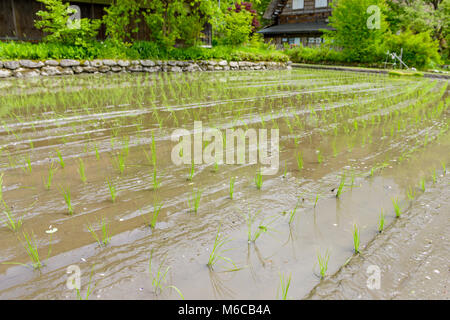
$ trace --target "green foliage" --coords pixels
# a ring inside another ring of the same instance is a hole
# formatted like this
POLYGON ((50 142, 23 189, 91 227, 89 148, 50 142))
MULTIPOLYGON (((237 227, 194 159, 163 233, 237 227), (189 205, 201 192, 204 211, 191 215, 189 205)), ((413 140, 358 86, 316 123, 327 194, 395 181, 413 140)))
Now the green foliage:
POLYGON ((253 17, 251 13, 245 10, 237 12, 231 9, 224 17, 224 22, 218 29, 222 36, 221 42, 224 44, 233 45, 240 45, 249 41, 249 38, 252 31, 252 23, 253 17))
POLYGON ((42 19, 34 21, 35 27, 48 34, 44 39, 49 42, 59 42, 72 45, 83 46, 83 47, 87 46, 87 41, 95 37, 101 24, 101 20, 92 20, 85 18, 79 19, 69 19, 76 11, 76 10, 69 8, 69 3, 63 3, 62 0, 37 0, 45 5, 45 10, 40 10, 35 14, 42 19))
POLYGON ((409 30, 408 30, 397 35, 389 35, 386 39, 386 47, 392 52, 400 53, 401 48, 403 48, 403 60, 409 67, 424 68, 428 67, 429 68, 433 67, 435 63, 440 63, 440 57, 438 52, 439 48, 439 45, 437 41, 432 39, 429 32, 425 32, 416 34, 409 30))
POLYGON ((117 0, 104 9, 106 13, 103 17, 103 22, 106 28, 106 35, 114 42, 119 45, 122 44, 125 46, 129 45, 128 41, 133 40, 133 35, 137 33, 139 29, 137 25, 140 21, 139 15, 139 6, 140 2, 137 0, 117 0))
POLYGON ((330 25, 336 30, 329 30, 325 31, 325 35, 328 42, 332 39, 333 45, 342 48, 342 53, 348 61, 365 62, 370 62, 379 59, 381 55, 384 55, 384 51, 381 45, 383 41, 383 36, 387 29, 386 17, 384 13, 387 9, 384 0, 336 0, 332 2, 333 13, 330 19, 330 25), (376 6, 380 9, 379 20, 379 27, 369 28, 368 22, 375 13, 368 13, 369 6, 376 6))

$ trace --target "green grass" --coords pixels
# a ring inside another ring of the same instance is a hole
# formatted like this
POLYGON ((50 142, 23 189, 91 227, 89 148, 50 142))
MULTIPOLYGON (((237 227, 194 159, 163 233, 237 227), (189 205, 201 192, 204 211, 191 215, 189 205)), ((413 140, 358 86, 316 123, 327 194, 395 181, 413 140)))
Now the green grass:
POLYGON ((254 181, 255 181, 256 188, 259 190, 262 188, 263 182, 261 171, 259 168, 258 170, 255 177, 254 181))
POLYGON ((111 237, 108 223, 106 222, 105 218, 102 218, 100 223, 101 225, 101 232, 100 237, 97 233, 88 222, 87 228, 100 247, 107 246, 111 240, 111 237))
POLYGON ((354 251, 355 253, 359 253, 360 252, 359 247, 360 249, 360 233, 358 228, 356 224, 354 224, 353 231, 353 237, 354 251))
POLYGON ((71 192, 69 187, 68 186, 66 190, 65 188, 60 186, 59 188, 62 195, 63 195, 65 202, 67 206, 69 215, 73 215, 74 211, 74 210, 71 199, 71 192))
POLYGON ((283 300, 287 300, 288 298, 288 293, 291 281, 291 274, 288 276, 286 276, 282 274, 279 275, 280 283, 277 292, 277 298, 280 297, 282 301, 283 300), (281 294, 280 296, 280 292, 281 290, 281 294))
POLYGON ((328 264, 330 256, 329 252, 327 249, 323 255, 321 255, 318 251, 317 256, 317 258, 319 266, 319 272, 321 279, 325 278, 328 268, 328 264))

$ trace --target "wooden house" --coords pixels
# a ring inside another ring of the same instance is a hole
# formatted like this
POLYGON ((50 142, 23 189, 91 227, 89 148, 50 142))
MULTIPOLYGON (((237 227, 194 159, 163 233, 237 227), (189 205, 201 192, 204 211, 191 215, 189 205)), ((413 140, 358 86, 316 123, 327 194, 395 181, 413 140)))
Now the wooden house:
POLYGON ((328 20, 332 10, 330 4, 332 0, 272 0, 265 11, 264 18, 273 21, 270 25, 257 32, 263 34, 266 42, 271 42, 281 47, 285 44, 293 45, 314 46, 320 45, 323 41, 323 29, 332 29, 328 24, 328 20))

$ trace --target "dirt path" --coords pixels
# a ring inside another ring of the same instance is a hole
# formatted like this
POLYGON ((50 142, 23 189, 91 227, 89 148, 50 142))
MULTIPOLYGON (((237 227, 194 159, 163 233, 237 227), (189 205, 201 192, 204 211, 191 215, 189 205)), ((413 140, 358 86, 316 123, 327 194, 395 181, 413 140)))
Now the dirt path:
POLYGON ((369 243, 361 255, 356 256, 333 276, 317 285, 306 298, 313 299, 449 299, 450 251, 449 235, 450 231, 450 203, 448 195, 450 178, 448 173, 445 177, 440 177, 440 181, 431 187, 411 205, 399 220, 369 243), (380 289, 369 289, 366 284, 370 275, 366 269, 371 265, 379 266, 381 273, 381 282, 380 289))

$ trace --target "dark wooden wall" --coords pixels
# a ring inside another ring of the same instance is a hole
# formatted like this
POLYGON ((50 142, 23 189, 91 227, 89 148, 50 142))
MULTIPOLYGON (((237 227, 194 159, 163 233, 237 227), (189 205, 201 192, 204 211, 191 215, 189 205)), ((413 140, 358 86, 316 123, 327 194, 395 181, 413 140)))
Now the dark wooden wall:
POLYGON ((293 10, 292 7, 293 0, 288 0, 285 7, 280 15, 278 20, 280 24, 293 23, 316 22, 321 21, 325 21, 331 14, 330 0, 328 0, 328 7, 319 8, 315 8, 315 0, 304 0, 304 8, 293 10))

